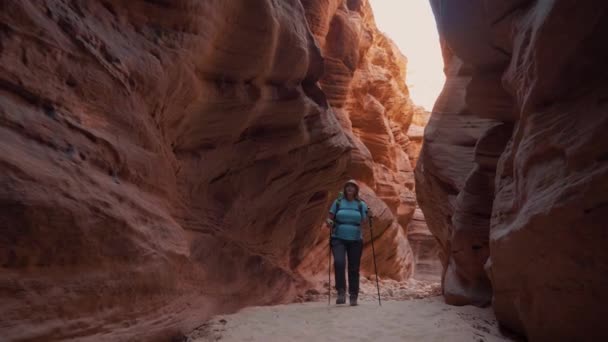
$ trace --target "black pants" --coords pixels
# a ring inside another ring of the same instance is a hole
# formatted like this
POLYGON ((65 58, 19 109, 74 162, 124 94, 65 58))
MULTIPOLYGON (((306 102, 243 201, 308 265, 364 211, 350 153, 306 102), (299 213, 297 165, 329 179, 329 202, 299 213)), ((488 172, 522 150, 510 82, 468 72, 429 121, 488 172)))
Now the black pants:
POLYGON ((358 295, 359 291, 359 271, 363 245, 362 240, 345 240, 336 238, 332 238, 331 243, 334 258, 335 280, 335 286, 338 291, 345 291, 346 287, 345 272, 346 256, 348 260, 348 275, 349 295, 358 295))

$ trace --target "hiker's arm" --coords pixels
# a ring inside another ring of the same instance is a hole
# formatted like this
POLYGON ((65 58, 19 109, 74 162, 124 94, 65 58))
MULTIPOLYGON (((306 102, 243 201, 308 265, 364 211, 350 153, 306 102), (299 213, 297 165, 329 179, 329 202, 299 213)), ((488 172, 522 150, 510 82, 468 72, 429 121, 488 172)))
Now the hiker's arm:
POLYGON ((331 229, 332 228, 334 224, 335 214, 331 213, 329 213, 328 217, 325 221, 324 224, 325 228, 331 229))
POLYGON ((368 218, 365 218, 361 223, 361 227, 365 229, 369 228, 369 222, 368 218))
POLYGON ((364 229, 368 229, 369 227, 369 220, 371 215, 372 215, 371 211, 365 202, 364 201, 363 214, 363 215, 361 223, 361 227, 364 229))
POLYGON ((328 214, 328 217, 325 222, 325 227, 328 228, 332 228, 335 218, 335 213, 337 205, 335 201, 334 202, 332 205, 328 214))

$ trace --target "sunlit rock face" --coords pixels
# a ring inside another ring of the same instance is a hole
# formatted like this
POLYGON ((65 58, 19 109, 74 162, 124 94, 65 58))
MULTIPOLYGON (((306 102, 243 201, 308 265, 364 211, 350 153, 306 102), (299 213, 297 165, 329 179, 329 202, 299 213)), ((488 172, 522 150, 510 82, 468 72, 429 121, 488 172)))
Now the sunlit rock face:
MULTIPOLYGON (((412 163, 407 153, 410 143, 407 133, 414 113, 408 90, 405 84, 406 60, 391 41, 378 31, 368 1, 306 1, 302 0, 311 29, 319 44, 325 60, 325 73, 319 83, 354 148, 350 153, 351 160, 345 172, 346 178, 356 178, 363 183, 363 198, 368 202, 375 217, 373 224, 380 275, 400 280, 407 279, 413 272, 413 255, 407 239, 407 227, 413 215, 416 206, 412 163)), ((373 272, 372 255, 371 250, 365 250, 363 258, 363 270, 368 273, 373 272)), ((366 229, 365 241, 369 242, 369 233, 366 229)))
POLYGON ((608 127, 604 65, 608 52, 603 40, 608 31, 608 4, 590 1, 573 3, 565 0, 534 2, 525 0, 509 2, 432 0, 443 47, 447 81, 426 129, 423 147, 416 171, 418 199, 429 227, 442 245, 444 269, 443 285, 446 302, 453 304, 492 304, 501 324, 534 340, 602 340, 608 337, 599 320, 607 314, 608 258, 608 236, 605 229, 608 180, 608 137, 602 132, 608 127))
MULTIPOLYGON (((329 204, 346 177, 362 179, 362 194, 377 215, 374 224, 380 276, 403 280, 412 275, 414 264, 406 230, 416 210, 411 159, 415 157, 408 134, 414 111, 404 82, 406 61, 392 43, 378 32, 366 1, 239 0, 235 1, 8 1, 0 3, 0 202, 0 266, 2 337, 11 340, 27 339, 132 340, 166 340, 199 324, 211 315, 253 305, 290 301, 327 269, 327 231, 320 229, 329 204)), ((372 274, 371 252, 367 243, 363 263, 364 274, 372 274)))

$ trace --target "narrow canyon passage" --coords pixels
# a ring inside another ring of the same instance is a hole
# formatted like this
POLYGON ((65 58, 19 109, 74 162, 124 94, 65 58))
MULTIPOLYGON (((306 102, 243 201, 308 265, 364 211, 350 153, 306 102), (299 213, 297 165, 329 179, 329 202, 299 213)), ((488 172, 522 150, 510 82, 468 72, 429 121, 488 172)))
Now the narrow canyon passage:
POLYGON ((607 72, 608 1, 542 1, 430 0, 446 82, 432 109, 418 106, 408 86, 408 61, 396 43, 381 31, 372 10, 384 3, 383 14, 409 10, 390 0, 139 0, 135 1, 9 0, 0 3, 0 341, 64 341, 349 340, 503 341, 512 336, 533 341, 608 341, 602 321, 608 314, 608 234, 606 228, 608 195, 607 72), (360 196, 373 212, 373 229, 363 229, 360 306, 327 305, 329 232, 324 226, 328 211, 347 179, 357 179, 360 196), (376 305, 377 278, 384 306, 376 305))

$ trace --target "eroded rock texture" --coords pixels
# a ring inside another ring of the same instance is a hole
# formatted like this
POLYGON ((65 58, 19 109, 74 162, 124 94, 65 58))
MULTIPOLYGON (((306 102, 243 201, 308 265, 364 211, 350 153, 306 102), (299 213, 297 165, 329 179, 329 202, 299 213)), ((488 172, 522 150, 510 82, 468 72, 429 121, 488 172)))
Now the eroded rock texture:
POLYGON ((323 61, 298 1, 83 1, 2 1, 0 14, 1 56, 1 191, 0 278, 3 339, 82 337, 114 339, 161 337, 180 327, 190 327, 211 313, 247 305, 275 302, 292 296, 299 277, 292 271, 321 232, 312 228, 324 216, 328 189, 338 183, 346 167, 351 143, 330 111, 316 80, 323 75, 323 61))
MULTIPOLYGON (((388 277, 399 280, 407 279, 413 273, 413 255, 407 237, 407 228, 416 207, 412 161, 407 153, 413 143, 407 135, 414 113, 414 107, 409 97, 409 92, 405 84, 406 60, 391 41, 378 31, 368 1, 325 1, 302 0, 311 29, 318 41, 325 58, 325 74, 319 81, 344 131, 353 145, 350 162, 345 172, 348 178, 358 178, 363 184, 363 198, 367 201, 376 217, 373 225, 380 276, 388 277)), ((362 264, 363 271, 367 274, 373 272, 371 246, 366 243, 362 264)), ((364 239, 369 242, 369 229, 364 239)), ((309 267, 316 270, 320 267, 309 267)))
POLYGON ((604 42, 608 29, 608 4, 594 1, 572 2, 564 0, 535 2, 526 0, 508 2, 432 0, 443 46, 447 81, 426 129, 425 141, 416 172, 418 198, 429 227, 442 244, 444 269, 444 295, 448 303, 485 305, 491 301, 501 324, 534 340, 605 340, 608 336, 599 318, 607 315, 608 258, 605 203, 608 199, 608 165, 605 157, 608 152, 606 90, 606 69, 604 65, 608 52, 604 42))
MULTIPOLYGON (((211 315, 245 306, 288 301, 315 276, 326 271, 327 233, 320 226, 330 201, 344 178, 362 178, 364 195, 377 215, 375 230, 381 276, 402 280, 411 275, 413 257, 405 232, 415 208, 413 172, 408 154, 408 130, 413 111, 405 83, 405 58, 376 30, 369 6, 365 1, 240 0, 236 1, 7 1, 0 2, 0 266, 0 310, 2 338, 50 340, 65 338, 84 340, 165 340, 193 327, 211 315)), ((366 249, 363 272, 371 273, 371 253, 366 249)))
POLYGON ((472 70, 444 46, 446 67, 446 83, 442 92, 436 103, 425 133, 424 143, 417 167, 417 190, 419 203, 424 212, 428 226, 438 240, 443 251, 440 255, 444 266, 443 287, 446 301, 451 304, 466 304, 471 303, 482 305, 489 303, 491 297, 490 284, 483 267, 488 255, 488 230, 491 207, 492 180, 486 177, 485 182, 479 169, 472 181, 468 181, 468 177, 475 167, 476 152, 475 145, 485 132, 498 122, 475 114, 465 100, 466 88, 470 81, 472 70))
POLYGON ((407 229, 407 236, 413 252, 414 258, 414 270, 412 277, 419 280, 439 282, 442 272, 442 265, 440 261, 441 249, 435 238, 428 229, 424 216, 420 208, 416 208, 414 215, 407 229))

